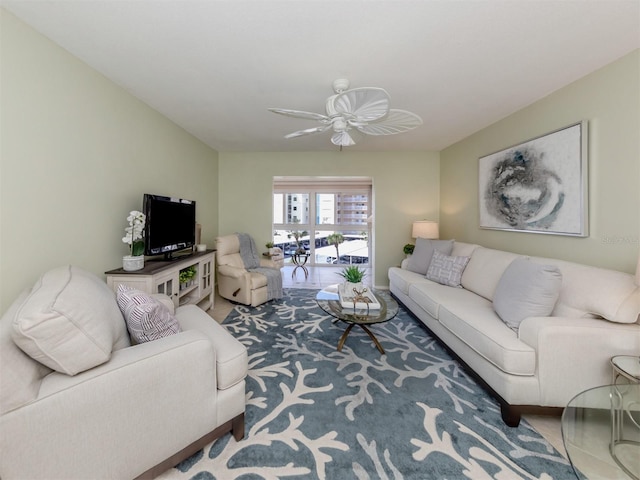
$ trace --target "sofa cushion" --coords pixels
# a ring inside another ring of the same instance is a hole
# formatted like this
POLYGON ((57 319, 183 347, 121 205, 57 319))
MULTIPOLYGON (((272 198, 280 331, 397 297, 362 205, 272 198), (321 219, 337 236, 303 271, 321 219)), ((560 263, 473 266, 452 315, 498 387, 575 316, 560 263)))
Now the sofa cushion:
POLYGON ((550 315, 558 298, 562 282, 562 274, 556 266, 539 264, 532 262, 525 258, 518 258, 513 261, 505 271, 497 286, 493 300, 493 305, 496 312, 500 317, 510 328, 517 330, 524 319, 530 317, 542 317, 550 315))
POLYGON ((534 349, 518 339, 517 334, 506 325, 493 310, 492 303, 474 294, 474 298, 469 297, 468 301, 444 304, 439 307, 439 320, 441 324, 479 354, 501 370, 511 375, 531 376, 535 374, 536 362, 536 353, 534 349))
POLYGON ((487 300, 473 293, 461 288, 454 288, 433 282, 425 279, 422 283, 415 283, 410 286, 408 294, 409 298, 415 302, 431 316, 435 319, 439 319, 439 311, 440 305, 448 305, 454 303, 477 302, 480 308, 487 304, 487 300))
POLYGON ((115 300, 114 294, 105 283, 94 275, 72 266, 65 266, 50 271, 42 275, 16 313, 13 322, 12 339, 29 356, 52 369, 70 375, 74 375, 103 363, 109 360, 114 344, 118 342, 120 334, 125 331, 123 319, 115 300))
POLYGON ((179 333, 181 329, 179 323, 167 307, 161 302, 146 293, 123 284, 119 284, 117 292, 117 303, 125 319, 130 334, 133 341, 138 344, 155 340, 179 333))
POLYGON ((473 252, 478 248, 481 248, 480 245, 454 241, 453 247, 450 255, 457 256, 471 256, 473 252))
POLYGON ((453 287, 461 288, 461 280, 462 274, 470 258, 466 256, 451 256, 445 255, 436 250, 433 253, 432 260, 426 275, 427 279, 434 281, 441 284, 453 287))
POLYGON ((433 251, 437 250, 446 255, 450 255, 453 246, 454 240, 430 240, 421 238, 417 238, 413 253, 409 258, 407 264, 407 269, 411 271, 425 276, 432 259, 433 251))
POLYGON ((617 323, 640 323, 640 288, 637 288, 626 300, 621 303, 615 315, 607 320, 617 323))
POLYGON ((397 287, 402 293, 407 294, 409 293, 409 287, 416 283, 426 283, 424 282, 433 283, 426 279, 425 276, 419 274, 411 271, 405 268, 395 267, 390 267, 388 271, 388 276, 391 284, 397 287))
POLYGON ((463 273, 461 283, 464 288, 477 294, 489 300, 493 300, 494 292, 503 273, 513 260, 523 256, 508 252, 479 247, 472 251, 471 257, 463 273))

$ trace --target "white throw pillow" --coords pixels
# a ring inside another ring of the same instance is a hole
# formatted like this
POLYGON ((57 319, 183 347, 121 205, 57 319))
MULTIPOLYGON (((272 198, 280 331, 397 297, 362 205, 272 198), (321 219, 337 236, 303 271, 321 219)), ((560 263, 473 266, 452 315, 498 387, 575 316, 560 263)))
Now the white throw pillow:
POLYGON ((445 255, 436 250, 434 250, 431 262, 425 278, 441 284, 453 287, 461 288, 461 278, 464 270, 470 259, 468 256, 451 256, 445 255))
POLYGON ((121 284, 118 288, 117 295, 117 302, 124 317, 132 340, 137 344, 155 340, 181 332, 181 328, 177 320, 172 314, 167 307, 158 300, 139 290, 121 284))
POLYGON ((499 281, 494 295, 493 304, 494 309, 501 319, 513 330, 517 330, 524 319, 530 317, 542 317, 550 315, 559 296, 562 280, 562 275, 558 267, 551 265, 544 265, 535 263, 525 258, 517 258, 506 269, 499 281))
POLYGON ((72 266, 66 266, 54 269, 42 275, 14 316, 12 337, 17 346, 35 360, 56 371, 70 375, 74 375, 108 361, 118 336, 117 325, 124 321, 115 301, 114 294, 105 283, 93 274, 72 266))
POLYGON ((422 238, 417 238, 413 253, 408 259, 406 269, 425 276, 430 265, 434 250, 437 250, 446 255, 450 255, 453 247, 454 240, 430 240, 422 238))

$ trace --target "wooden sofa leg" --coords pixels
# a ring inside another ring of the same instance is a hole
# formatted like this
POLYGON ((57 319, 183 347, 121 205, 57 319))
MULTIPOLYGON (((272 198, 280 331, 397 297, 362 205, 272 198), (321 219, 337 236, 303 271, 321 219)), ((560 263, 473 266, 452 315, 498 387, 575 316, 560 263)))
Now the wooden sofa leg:
POLYGON ((519 409, 514 408, 509 405, 505 403, 501 403, 501 416, 505 424, 510 427, 518 427, 520 422, 521 416, 519 409))
POLYGON ((232 433, 236 441, 241 441, 244 437, 244 431, 245 425, 244 412, 234 418, 232 421, 232 433))

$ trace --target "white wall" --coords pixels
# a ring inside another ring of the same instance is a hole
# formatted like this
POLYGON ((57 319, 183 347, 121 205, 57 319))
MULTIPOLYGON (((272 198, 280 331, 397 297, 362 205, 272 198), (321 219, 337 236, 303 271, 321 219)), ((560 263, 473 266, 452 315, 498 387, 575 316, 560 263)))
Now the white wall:
POLYGON ((640 242, 640 50, 636 50, 615 62, 534 103, 530 106, 476 133, 441 152, 441 235, 519 253, 557 258, 634 273, 640 242), (586 238, 484 230, 479 229, 478 200, 478 158, 582 120, 589 122, 589 201, 590 235, 586 238))
POLYGON ((203 226, 203 241, 212 244, 217 232, 217 153, 20 21, 7 11, 0 9, 1 60, 0 165, 0 313, 5 310, 21 290, 32 285, 41 273, 55 266, 72 263, 102 276, 104 271, 121 266, 121 257, 127 253, 127 246, 122 241, 128 211, 141 208, 143 192, 165 194, 197 200, 198 220, 203 226))
POLYGON ((338 151, 332 152, 244 153, 219 153, 219 231, 221 235, 237 232, 248 232, 255 238, 257 245, 262 245, 271 238, 272 216, 272 185, 274 176, 364 176, 373 178, 374 202, 374 229, 375 285, 382 286, 388 285, 387 271, 390 266, 399 264, 403 256, 402 247, 413 240, 410 235, 412 221, 420 219, 438 219, 439 201, 439 155, 434 152, 403 153, 399 152, 380 152, 374 153, 338 151))

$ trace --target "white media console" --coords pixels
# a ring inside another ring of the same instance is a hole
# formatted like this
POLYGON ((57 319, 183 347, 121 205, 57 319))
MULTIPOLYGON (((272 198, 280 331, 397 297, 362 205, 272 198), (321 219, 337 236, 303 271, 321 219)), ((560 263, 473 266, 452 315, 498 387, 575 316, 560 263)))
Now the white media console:
POLYGON ((176 307, 187 304, 195 304, 204 310, 212 309, 214 305, 215 251, 209 249, 205 252, 196 252, 174 260, 147 260, 143 269, 136 271, 126 271, 120 268, 105 272, 108 286, 116 292, 119 285, 123 284, 150 294, 159 293, 168 295, 173 301, 176 307), (195 269, 195 275, 189 285, 180 285, 180 273, 192 267, 195 269))

